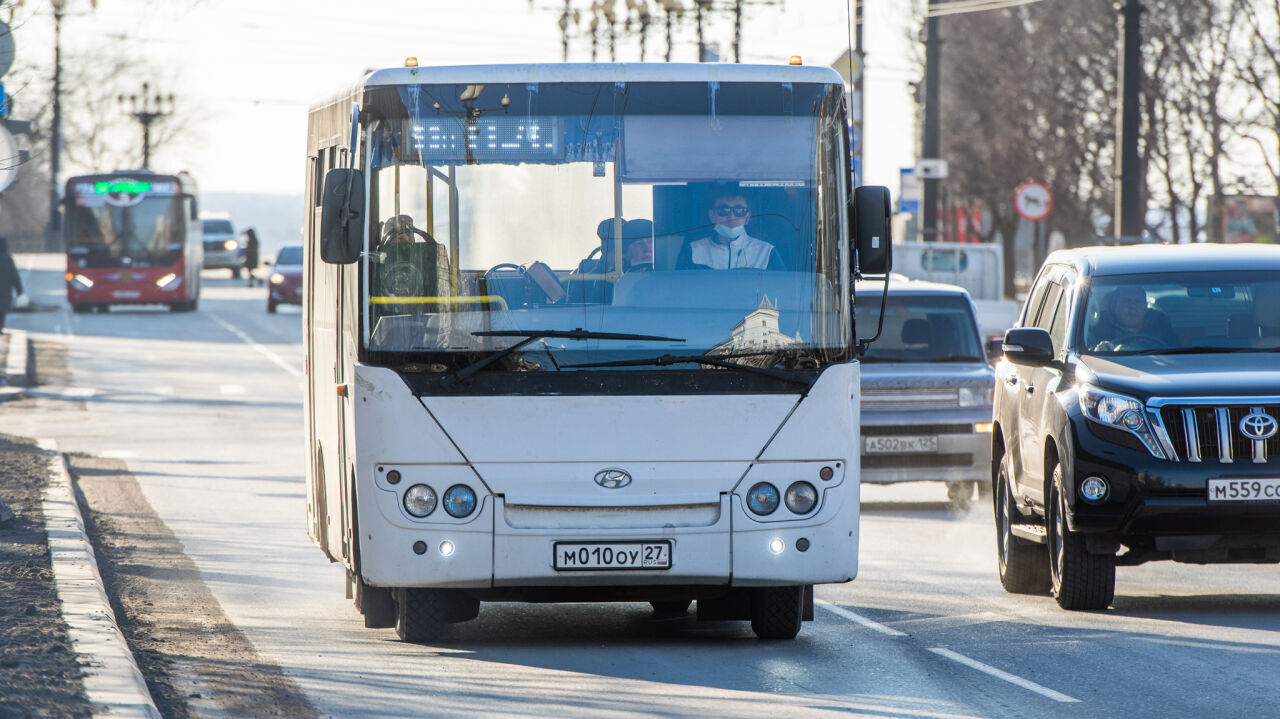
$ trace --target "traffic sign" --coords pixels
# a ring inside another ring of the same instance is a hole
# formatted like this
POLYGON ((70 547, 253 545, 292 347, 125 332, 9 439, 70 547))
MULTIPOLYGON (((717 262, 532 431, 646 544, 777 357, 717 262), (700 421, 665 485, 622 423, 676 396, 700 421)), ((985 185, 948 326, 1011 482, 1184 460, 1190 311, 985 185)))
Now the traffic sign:
POLYGON ((937 180, 946 179, 948 175, 948 165, 946 159, 936 158, 923 158, 918 160, 916 167, 916 175, 922 179, 935 179, 937 180))
POLYGON ((1054 202, 1052 192, 1045 184, 1034 181, 1027 181, 1017 187, 1014 194, 1015 208, 1018 214, 1024 219, 1031 222, 1038 222, 1047 218, 1052 211, 1054 202))

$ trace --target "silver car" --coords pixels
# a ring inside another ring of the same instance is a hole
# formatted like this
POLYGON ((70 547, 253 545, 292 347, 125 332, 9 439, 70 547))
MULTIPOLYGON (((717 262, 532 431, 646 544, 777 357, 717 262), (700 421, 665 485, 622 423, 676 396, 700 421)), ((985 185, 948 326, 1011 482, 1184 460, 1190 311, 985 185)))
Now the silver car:
MULTIPOLYGON (((861 482, 886 483, 917 481, 946 481, 951 504, 958 509, 968 509, 975 490, 982 492, 990 487, 991 421, 994 374, 985 357, 971 299, 965 290, 958 286, 908 280, 894 275, 890 280, 881 335, 862 358, 861 381, 861 482)), ((858 282, 857 328, 859 337, 870 337, 877 331, 883 282, 858 282)))

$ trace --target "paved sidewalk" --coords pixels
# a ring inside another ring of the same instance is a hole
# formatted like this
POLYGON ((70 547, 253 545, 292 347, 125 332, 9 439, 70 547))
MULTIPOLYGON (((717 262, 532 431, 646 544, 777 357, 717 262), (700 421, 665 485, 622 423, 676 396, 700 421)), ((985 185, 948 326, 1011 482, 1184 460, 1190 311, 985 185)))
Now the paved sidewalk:
POLYGON ((0 336, 0 369, 0 402, 16 399, 23 397, 30 378, 34 375, 29 360, 31 356, 28 336, 25 330, 7 329, 0 336))

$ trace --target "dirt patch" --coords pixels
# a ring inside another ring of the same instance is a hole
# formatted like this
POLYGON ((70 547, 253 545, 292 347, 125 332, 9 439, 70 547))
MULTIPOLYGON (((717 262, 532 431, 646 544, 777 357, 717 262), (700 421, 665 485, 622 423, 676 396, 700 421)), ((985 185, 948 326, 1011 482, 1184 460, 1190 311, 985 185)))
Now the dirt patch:
POLYGON ((43 510, 43 496, 49 477, 49 457, 28 440, 0 435, 0 496, 16 516, 0 526, 0 719, 47 717, 91 718, 91 705, 84 693, 81 670, 62 616, 48 549, 43 510))
POLYGON ((276 665, 262 658, 245 635, 228 620, 214 596, 202 581, 196 566, 184 553, 180 542, 156 515, 122 461, 79 455, 68 455, 71 474, 79 492, 105 584, 123 631, 162 715, 178 719, 196 716, 318 717, 302 690, 276 665))

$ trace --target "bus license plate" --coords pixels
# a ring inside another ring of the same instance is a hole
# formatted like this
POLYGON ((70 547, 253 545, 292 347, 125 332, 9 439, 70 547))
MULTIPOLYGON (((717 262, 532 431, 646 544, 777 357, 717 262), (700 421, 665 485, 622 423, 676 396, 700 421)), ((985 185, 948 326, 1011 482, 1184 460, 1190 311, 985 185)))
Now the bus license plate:
POLYGON ((1280 502, 1280 478, 1258 478, 1254 479, 1208 479, 1208 498, 1210 502, 1250 502, 1273 503, 1280 502))
POLYGON ((938 449, 938 436, 874 436, 863 438, 863 453, 868 454, 915 453, 936 453, 938 449))
POLYGON ((643 542, 554 543, 554 568, 559 571, 604 570, 666 570, 671 568, 671 543, 667 541, 643 542))
POLYGON ((115 298, 137 298, 141 296, 139 291, 118 290, 113 292, 112 295, 115 298))

